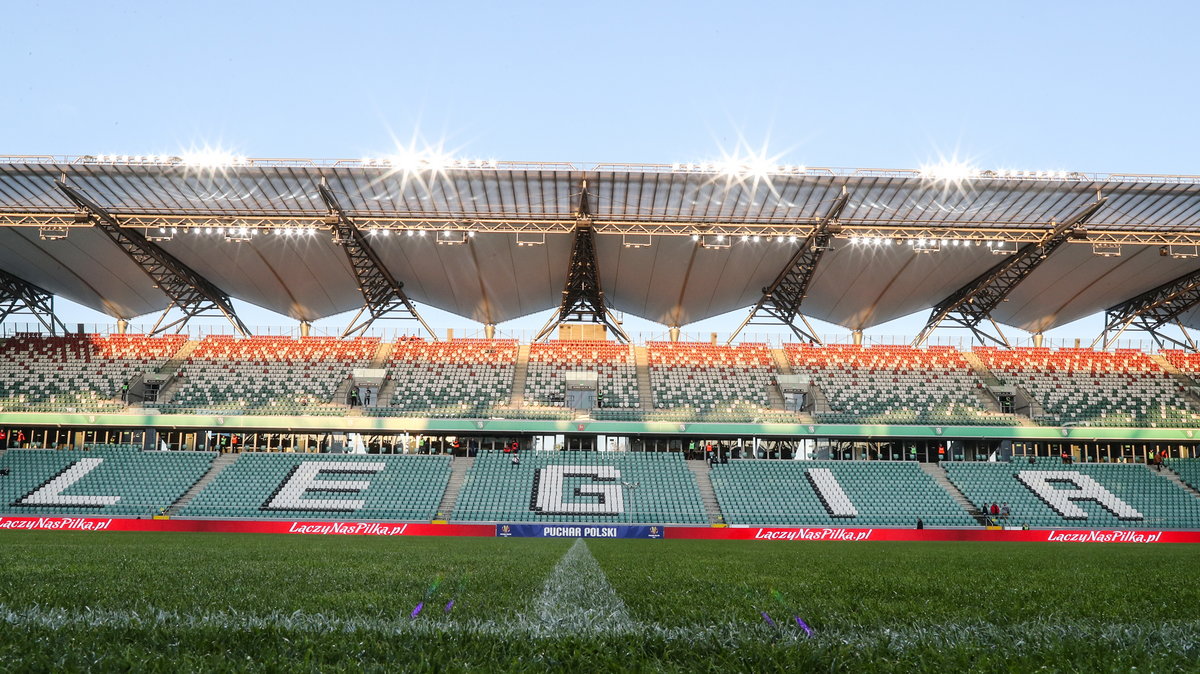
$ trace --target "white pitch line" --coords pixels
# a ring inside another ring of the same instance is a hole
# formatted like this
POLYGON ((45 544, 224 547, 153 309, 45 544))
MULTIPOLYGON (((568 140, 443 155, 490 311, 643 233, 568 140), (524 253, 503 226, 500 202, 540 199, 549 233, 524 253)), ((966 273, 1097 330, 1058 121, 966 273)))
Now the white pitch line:
MULTIPOLYGON (((933 646, 938 648, 967 647, 1023 650, 1053 648, 1065 642, 1080 642, 1114 649, 1151 646, 1155 652, 1196 656, 1200 651, 1200 620, 1175 621, 1156 625, 1117 623, 1077 623, 1059 620, 1037 621, 1002 625, 979 623, 922 624, 892 628, 860 626, 819 630, 810 640, 800 629, 771 629, 760 623, 731 623, 668 627, 629 620, 626 624, 618 621, 591 633, 600 638, 693 643, 729 649, 766 642, 804 648, 884 648, 893 652, 933 646)), ((409 619, 407 613, 392 620, 290 612, 257 614, 232 611, 181 613, 150 608, 138 610, 68 609, 38 606, 15 608, 0 603, 0 624, 10 639, 20 629, 78 630, 83 629, 139 629, 172 631, 209 628, 240 632, 263 629, 305 634, 337 634, 372 633, 390 636, 428 636, 452 634, 457 636, 507 640, 527 638, 548 640, 573 634, 570 630, 550 630, 536 620, 494 621, 444 619, 409 619)))
POLYGON ((638 626, 631 617, 624 602, 612 587, 602 569, 591 554, 584 539, 579 538, 560 560, 545 581, 541 594, 534 604, 536 619, 546 633, 569 632, 603 633, 610 632, 625 634, 638 630, 638 626))

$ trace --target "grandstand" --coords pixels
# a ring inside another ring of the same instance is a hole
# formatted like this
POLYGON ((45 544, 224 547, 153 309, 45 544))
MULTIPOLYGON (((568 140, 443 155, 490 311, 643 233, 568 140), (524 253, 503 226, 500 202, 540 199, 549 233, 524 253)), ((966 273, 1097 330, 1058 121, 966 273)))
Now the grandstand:
POLYGON ((926 526, 969 527, 978 524, 960 505, 914 462, 814 461, 777 461, 748 459, 713 466, 712 482, 725 519, 730 524, 789 526, 806 525, 860 527, 912 527, 919 517, 926 526))
POLYGON ((703 523, 707 521, 695 478, 678 453, 618 453, 565 451, 521 453, 519 463, 513 463, 511 456, 502 452, 486 451, 480 453, 467 475, 451 517, 456 521, 546 522, 606 522, 672 524, 703 523))
POLYGON ((563 406, 565 402, 564 384, 566 375, 573 373, 595 373, 598 377, 598 391, 602 408, 635 409, 641 407, 636 366, 631 347, 613 342, 569 340, 530 344, 528 367, 524 399, 548 406, 563 406))
POLYGON ((1085 349, 1058 349, 1036 348, 1005 350, 981 346, 974 351, 1003 382, 1019 386, 1030 394, 1045 411, 1037 420, 1050 425, 1077 424, 1102 426, 1143 427, 1193 427, 1200 423, 1200 412, 1180 394, 1179 385, 1146 354, 1135 350, 1124 349, 1108 352, 1085 349))
POLYGON ((673 416, 665 415, 661 418, 696 419, 714 421, 752 421, 761 410, 771 407, 768 391, 773 384, 774 364, 767 345, 744 343, 734 347, 700 343, 674 342, 652 342, 647 345, 651 386, 655 410, 672 410, 678 412, 673 416))
POLYGON ((805 344, 787 344, 785 349, 794 373, 808 373, 823 391, 827 409, 818 411, 817 416, 823 420, 834 422, 920 423, 966 425, 1012 425, 1018 422, 1013 415, 992 412, 986 409, 982 383, 959 352, 951 347, 916 348, 905 346, 877 345, 865 348, 860 345, 830 345, 822 347, 805 344))
POLYGON ((339 385, 347 380, 354 368, 364 367, 371 362, 379 345, 377 337, 346 340, 320 337, 296 338, 264 337, 240 338, 216 334, 205 338, 177 372, 181 382, 170 403, 161 406, 170 411, 183 411, 197 409, 215 409, 230 413, 298 415, 343 414, 345 400, 336 401, 332 398, 339 385))
POLYGON ((130 445, 95 445, 86 451, 12 450, 0 455, 0 470, 6 471, 0 482, 0 513, 15 515, 76 515, 132 517, 150 517, 165 511, 208 472, 216 454, 212 452, 143 452, 130 445))
POLYGON ((23 410, 47 412, 88 411, 120 411, 127 403, 122 398, 122 388, 137 376, 157 369, 182 347, 185 338, 178 335, 151 337, 140 335, 81 335, 47 336, 36 334, 21 334, 0 342, 0 410, 23 410))
POLYGON ((1008 463, 968 462, 943 464, 950 479, 968 499, 982 508, 993 503, 1008 504, 1011 509, 1011 524, 1019 522, 1035 527, 1069 528, 1082 526, 1115 529, 1137 526, 1151 528, 1200 529, 1200 500, 1145 465, 1127 464, 1063 464, 1061 460, 1050 458, 1032 459, 1008 463))
POLYGON ((392 394, 386 405, 372 407, 371 412, 383 415, 433 417, 459 417, 486 416, 489 409, 506 405, 511 399, 517 344, 515 340, 461 340, 442 342, 430 342, 420 339, 406 339, 396 342, 388 363, 388 376, 394 385, 392 394))
POLYGON ((1193 461, 1200 449, 1199 361, 1187 329, 1200 327, 1200 305, 1186 303, 1197 272, 1176 246, 1200 245, 1200 230, 1170 214, 1190 208, 1195 179, 1180 176, 971 174, 955 208, 898 208, 943 199, 947 185, 919 171, 775 167, 753 182, 728 178, 745 167, 476 162, 430 170, 354 160, 246 160, 222 175, 228 189, 200 199, 195 190, 183 158, 0 157, 0 273, 5 301, 39 321, 30 329, 9 328, 0 342, 0 448, 21 474, 80 476, 78 493, 109 498, 90 481, 131 486, 131 495, 98 507, 125 515, 165 501, 176 517, 430 519, 443 509, 457 521, 678 523, 900 526, 974 526, 981 501, 1004 496, 1039 526, 1192 525, 1195 495, 1170 476, 1123 463, 1160 456, 1194 487, 1193 461), (231 453, 208 466, 199 457, 159 492, 142 490, 141 469, 160 470, 152 454, 92 450, 79 469, 68 458, 111 441, 174 451, 210 446, 231 453), (1045 347, 1042 332, 1103 310, 1107 325, 1092 347, 1045 347), (113 315, 118 326, 92 335, 69 329, 52 312, 55 295, 113 315), (927 328, 906 344, 872 344, 865 330, 928 308, 927 328), (1081 518, 1045 488, 1068 484, 1093 496, 1098 488, 1126 500, 1132 519, 1086 500, 1081 518), (295 318, 296 328, 257 335, 238 318, 234 298, 295 318), (436 333, 420 315, 423 304, 472 318, 482 329, 465 339, 436 333), (746 321, 728 337, 684 335, 685 326, 747 308, 746 321), (1019 476, 1028 459, 1085 460, 1069 476, 1019 476), (551 316, 534 339, 518 338, 496 327, 545 311, 551 316), (809 317, 846 327, 852 344, 824 343, 812 333, 809 317), (312 335, 314 321, 359 309, 337 337, 312 335), (933 331, 951 325, 970 329, 970 343, 934 344, 933 331), (666 332, 630 337, 622 314, 663 324, 666 332), (129 334, 129 319, 162 311, 149 335, 129 334), (765 322, 787 331, 789 343, 740 331, 765 322), (1135 349, 1114 341, 1131 329, 1149 335, 1154 344, 1135 349), (411 331, 381 333, 375 320, 410 319, 411 331), (1001 325, 1030 332, 1033 347, 1007 338, 1001 325), (202 314, 230 322, 222 329, 194 324, 202 314), (564 491, 538 495, 543 475, 564 491), (619 496, 621 509, 589 508, 619 496), (322 483, 354 483, 339 495, 322 483), (519 449, 517 466, 499 448, 519 449), (1130 226, 1127 213, 1153 214, 1130 226), (228 195, 254 192, 254 204, 228 195))

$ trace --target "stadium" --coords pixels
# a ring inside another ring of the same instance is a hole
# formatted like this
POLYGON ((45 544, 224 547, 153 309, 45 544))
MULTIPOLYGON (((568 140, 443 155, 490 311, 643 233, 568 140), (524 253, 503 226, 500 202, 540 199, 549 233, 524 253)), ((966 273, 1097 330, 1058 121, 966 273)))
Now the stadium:
MULTIPOLYGON (((862 666, 894 656, 913 668, 934 649, 942 667, 1046 625, 1011 621, 995 608, 978 623, 943 616, 936 642, 916 629, 862 629, 808 595, 815 576, 772 572, 798 554, 819 557, 880 543, 845 564, 928 563, 922 545, 968 570, 970 555, 1019 555, 1032 570, 1048 544, 1200 542, 1200 357, 1187 329, 1197 327, 1200 178, 1187 176, 983 171, 950 164, 916 170, 833 169, 748 163, 651 165, 492 162, 401 155, 355 160, 261 160, 208 154, 171 156, 0 157, 0 245, 5 333, 0 346, 0 523, 12 552, 66 535, 82 551, 124 535, 134 578, 158 555, 253 566, 306 549, 383 566, 386 550, 356 539, 414 537, 405 576, 374 579, 413 607, 344 612, 265 598, 301 568, 252 570, 260 589, 219 597, 232 608, 198 612, 190 601, 161 588, 151 615, 111 608, 83 612, 6 606, 8 624, 42 638, 74 624, 94 627, 78 648, 38 663, 66 667, 128 631, 142 652, 105 661, 163 667, 151 654, 165 630, 294 634, 321 646, 319 665, 354 666, 396 653, 348 654, 335 637, 342 632, 400 639, 427 666, 475 667, 490 648, 532 665, 590 667, 577 659, 640 638, 634 661, 656 667, 820 665, 840 656, 862 666), (642 598, 682 579, 687 591, 710 593, 709 615, 666 611, 642 598), (1043 331, 1103 311, 1106 326, 1091 344, 1047 345, 1043 331), (870 327, 924 309, 927 328, 907 343, 870 343, 870 327), (99 331, 66 325, 53 311, 56 296, 93 308, 115 319, 99 331), (292 317, 294 326, 256 335, 237 314, 233 298, 292 317), (432 329, 420 313, 430 306, 478 321, 474 334, 432 329), (688 335, 688 324, 739 309, 746 318, 727 335, 688 335), (705 568, 730 573, 746 554, 765 570, 708 585, 705 568), (626 316, 661 323, 664 333, 639 342, 622 327, 626 316), (335 335, 314 335, 313 322, 352 310, 353 318, 335 335), (506 336, 497 324, 537 315, 537 334, 506 336), (230 557, 190 544, 199 536, 229 536, 230 557), (847 328, 840 343, 818 339, 810 318, 847 328), (761 341, 750 331, 762 323, 785 328, 789 336, 761 341), (296 543, 296 533, 355 541, 296 543), (1148 350, 1121 343, 1132 331, 1144 335, 1148 350), (1013 327, 1031 334, 1032 346, 1016 346, 1013 327), (567 648, 547 655, 512 642, 567 648), (676 648, 700 648, 699 656, 660 655, 676 648)), ((1071 651, 1081 639, 1120 649, 1124 663, 1194 664, 1194 619, 1163 608, 1120 635, 1111 631, 1131 613, 1090 621, 1068 615, 1071 633, 1039 638, 1024 656, 1101 666, 1071 651), (1140 650, 1143 629, 1174 639, 1154 656, 1140 650)), ((1095 573, 1080 589, 1121 582, 1121 566, 1084 548, 1071 563, 1095 573)), ((1176 564, 1188 546, 1169 546, 1149 563, 1176 564)), ((192 645, 183 649, 198 667, 218 664, 192 645)), ((289 647, 272 641, 281 663, 296 661, 289 647)), ((100 592, 74 575, 75 592, 100 592)), ((924 593, 933 579, 907 578, 924 593)))

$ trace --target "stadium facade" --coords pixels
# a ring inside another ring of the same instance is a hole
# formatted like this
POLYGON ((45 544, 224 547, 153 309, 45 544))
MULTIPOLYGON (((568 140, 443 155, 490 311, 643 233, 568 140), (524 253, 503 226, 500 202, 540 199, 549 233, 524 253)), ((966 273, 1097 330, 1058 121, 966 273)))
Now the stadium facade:
POLYGON ((1009 498, 1034 525, 1196 528, 1195 432, 1200 428, 1200 361, 1188 330, 1199 322, 1200 178, 936 169, 916 171, 703 164, 664 166, 546 164, 394 158, 336 161, 86 156, 0 158, 0 310, 4 319, 32 315, 35 329, 10 329, 0 347, 0 462, 22 478, 7 480, 6 512, 104 510, 131 517, 155 510, 183 517, 356 517, 369 519, 652 524, 825 524, 979 526, 992 499, 1009 498), (926 329, 909 345, 861 345, 864 329, 924 309, 931 310, 926 329), (1077 348, 1044 348, 1041 332, 1101 310, 1107 315, 1104 333, 1077 348), (298 337, 255 336, 236 314, 233 297, 299 320, 298 337), (55 295, 103 311, 117 321, 106 334, 79 334, 53 315, 55 295), (741 308, 748 314, 729 341, 679 341, 687 324, 741 308), (419 315, 423 304, 479 320, 484 339, 436 334, 419 315), (538 313, 549 318, 531 341, 496 338, 495 324, 538 313), (633 343, 617 317, 623 312, 667 325, 663 340, 633 343), (789 343, 736 341, 746 324, 786 325, 789 343), (979 344, 971 350, 929 344, 933 329, 961 327, 979 344), (852 344, 819 344, 809 317, 847 327, 852 344), (340 337, 311 336, 311 322, 357 309, 340 337), (412 319, 412 335, 381 340, 375 320, 412 319), (1112 347, 1130 329, 1150 335, 1155 352, 1112 347), (1014 348, 1004 325, 1034 333, 1035 347, 1014 348), (158 312, 149 334, 127 334, 130 319, 158 312), (231 334, 202 334, 195 321, 216 315, 231 334))

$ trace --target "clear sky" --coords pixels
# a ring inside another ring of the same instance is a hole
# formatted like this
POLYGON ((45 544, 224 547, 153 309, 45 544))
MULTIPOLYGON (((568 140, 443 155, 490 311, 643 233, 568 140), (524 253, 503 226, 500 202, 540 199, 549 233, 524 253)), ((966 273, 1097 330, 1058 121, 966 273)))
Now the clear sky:
MULTIPOLYGON (((742 144, 790 163, 817 166, 914 168, 952 154, 982 168, 1200 174, 1200 135, 1197 131, 1200 2, 763 2, 432 3, 292 2, 11 2, 3 9, 0 154, 169 154, 208 143, 251 157, 354 158, 388 153, 399 142, 440 144, 457 155, 511 160, 672 163, 711 159, 742 144)), ((925 314, 874 329, 878 334, 914 334, 925 314)), ((1060 328, 1054 334, 1093 337, 1101 323, 1093 318, 1060 328)), ((62 301, 59 308, 68 322, 110 320, 62 301)), ((247 306, 246 321, 253 325, 290 323, 286 318, 247 306)), ((693 327, 728 332, 744 313, 693 327)), ((473 324, 430 309, 427 318, 437 326, 473 324)), ((536 328, 544 315, 520 323, 536 328)))

